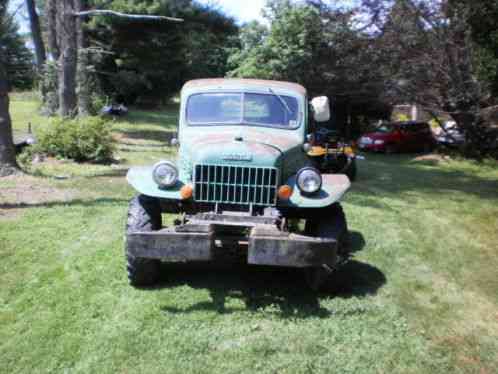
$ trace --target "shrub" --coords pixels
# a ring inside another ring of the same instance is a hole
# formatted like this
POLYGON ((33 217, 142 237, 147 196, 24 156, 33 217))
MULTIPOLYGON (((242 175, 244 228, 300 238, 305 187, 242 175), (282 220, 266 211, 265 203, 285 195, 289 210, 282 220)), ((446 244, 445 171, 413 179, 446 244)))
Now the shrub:
POLYGON ((91 115, 99 115, 104 107, 109 101, 109 99, 102 94, 97 92, 93 92, 90 97, 90 111, 91 115))
POLYGON ((112 137, 110 127, 106 121, 99 117, 87 117, 85 118, 72 120, 59 118, 52 119, 49 125, 38 134, 38 141, 37 150, 51 156, 72 159, 79 162, 85 161, 102 162, 109 161, 112 157, 115 148, 114 141, 112 137))

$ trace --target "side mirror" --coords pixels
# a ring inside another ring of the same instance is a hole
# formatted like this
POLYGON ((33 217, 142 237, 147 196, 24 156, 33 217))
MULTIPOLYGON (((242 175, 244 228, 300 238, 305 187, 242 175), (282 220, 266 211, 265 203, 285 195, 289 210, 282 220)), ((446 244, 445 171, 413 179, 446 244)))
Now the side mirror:
POLYGON ((311 101, 311 105, 313 109, 314 114, 314 118, 316 122, 325 122, 329 121, 331 116, 330 109, 330 105, 328 97, 324 96, 320 96, 322 97, 317 97, 312 99, 311 101))

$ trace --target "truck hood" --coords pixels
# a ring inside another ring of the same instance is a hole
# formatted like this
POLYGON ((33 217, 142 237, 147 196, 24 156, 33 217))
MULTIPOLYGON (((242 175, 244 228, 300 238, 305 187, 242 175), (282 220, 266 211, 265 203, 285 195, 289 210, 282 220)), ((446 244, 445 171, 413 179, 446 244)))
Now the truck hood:
POLYGON ((209 133, 201 132, 197 134, 189 133, 188 138, 183 140, 179 152, 179 161, 180 167, 188 178, 194 164, 239 165, 243 166, 280 167, 284 158, 295 149, 300 149, 302 142, 297 134, 281 131, 265 132, 254 129, 232 130, 223 129, 222 131, 209 133))

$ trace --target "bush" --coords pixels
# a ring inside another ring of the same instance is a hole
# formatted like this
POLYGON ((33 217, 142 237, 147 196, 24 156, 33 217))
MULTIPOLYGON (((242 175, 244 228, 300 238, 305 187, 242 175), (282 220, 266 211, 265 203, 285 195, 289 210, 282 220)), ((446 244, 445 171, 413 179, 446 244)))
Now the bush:
POLYGON ((90 106, 89 110, 91 115, 99 115, 104 107, 105 106, 106 106, 109 101, 109 99, 102 94, 97 92, 93 92, 90 96, 90 106))
POLYGON ((80 119, 64 119, 58 118, 51 120, 50 124, 38 134, 38 139, 37 150, 51 156, 72 159, 79 162, 85 161, 102 162, 109 161, 112 157, 115 147, 110 128, 106 121, 99 117, 88 117, 80 119))

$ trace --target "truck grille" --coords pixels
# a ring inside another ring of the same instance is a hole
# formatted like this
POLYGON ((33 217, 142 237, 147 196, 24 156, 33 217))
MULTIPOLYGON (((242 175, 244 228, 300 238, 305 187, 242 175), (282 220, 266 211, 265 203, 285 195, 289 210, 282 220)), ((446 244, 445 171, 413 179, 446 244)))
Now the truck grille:
POLYGON ((195 165, 194 180, 195 187, 194 192, 195 200, 201 202, 211 202, 241 204, 250 204, 266 206, 272 206, 276 204, 276 196, 278 179, 276 168, 234 166, 204 165, 195 165))

